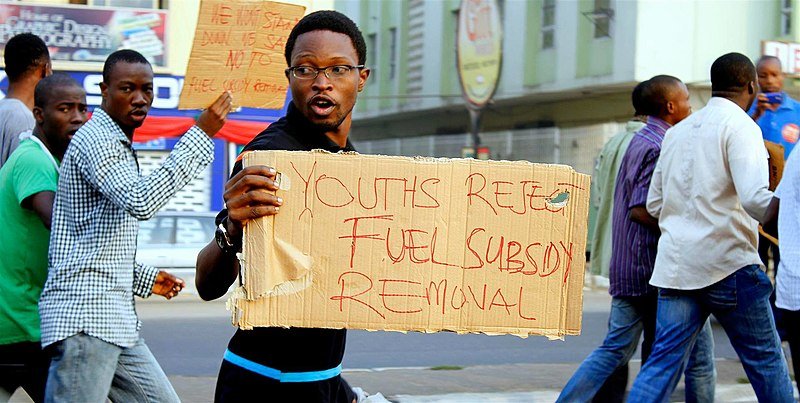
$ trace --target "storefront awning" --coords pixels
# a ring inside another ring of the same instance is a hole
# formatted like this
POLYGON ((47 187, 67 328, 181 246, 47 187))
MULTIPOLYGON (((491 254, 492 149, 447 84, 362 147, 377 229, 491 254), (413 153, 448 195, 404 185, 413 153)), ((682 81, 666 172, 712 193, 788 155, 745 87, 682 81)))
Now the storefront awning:
MULTIPOLYGON (((134 142, 145 142, 161 138, 177 137, 183 134, 195 123, 195 119, 188 117, 152 116, 148 116, 142 126, 135 131, 134 136, 134 142)), ((270 122, 237 120, 229 119, 214 138, 221 139, 239 144, 246 144, 259 133, 269 126, 270 122)))

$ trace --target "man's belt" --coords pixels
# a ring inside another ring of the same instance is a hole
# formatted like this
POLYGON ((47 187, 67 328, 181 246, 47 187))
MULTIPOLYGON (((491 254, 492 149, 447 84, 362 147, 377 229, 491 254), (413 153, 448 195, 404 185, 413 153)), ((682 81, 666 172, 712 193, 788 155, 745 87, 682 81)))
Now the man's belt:
POLYGON ((222 358, 232 364, 261 375, 281 382, 312 382, 326 380, 332 378, 341 374, 342 366, 341 364, 334 368, 320 371, 296 372, 284 372, 252 361, 238 355, 227 349, 222 358))

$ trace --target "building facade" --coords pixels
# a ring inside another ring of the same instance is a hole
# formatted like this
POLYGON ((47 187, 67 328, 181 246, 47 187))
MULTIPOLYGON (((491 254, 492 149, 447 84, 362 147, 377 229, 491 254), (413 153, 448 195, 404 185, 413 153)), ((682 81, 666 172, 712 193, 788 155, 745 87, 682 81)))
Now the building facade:
MULTIPOLYGON (((677 0, 498 0, 502 18, 504 53, 498 90, 484 112, 480 141, 491 148, 491 158, 567 164, 586 174, 592 171, 597 154, 607 138, 618 132, 633 113, 629 94, 635 84, 658 74, 674 75, 688 84, 695 110, 703 106, 710 96, 709 68, 714 59, 727 52, 738 51, 754 59, 760 55, 762 40, 797 41, 798 18, 795 0, 741 1, 737 2, 677 0)), ((456 68, 455 40, 460 0, 424 1, 335 0, 335 7, 355 19, 364 33, 368 47, 367 65, 374 70, 356 108, 353 138, 361 152, 410 155, 460 156, 462 147, 470 144, 468 113, 462 100, 456 68)), ((797 92, 791 83, 786 91, 797 92)))

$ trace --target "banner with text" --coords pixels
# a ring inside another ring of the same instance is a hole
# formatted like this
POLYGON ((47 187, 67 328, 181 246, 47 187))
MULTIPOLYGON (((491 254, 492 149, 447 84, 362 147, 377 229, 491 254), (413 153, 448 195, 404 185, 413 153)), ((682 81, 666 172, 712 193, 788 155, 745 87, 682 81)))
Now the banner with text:
POLYGON ((589 177, 566 166, 516 162, 374 156, 312 152, 260 151, 244 155, 244 164, 274 166, 280 174, 278 195, 286 201, 277 215, 253 221, 246 226, 242 263, 243 285, 232 298, 234 324, 242 328, 273 326, 369 329, 373 330, 482 332, 491 334, 544 335, 554 338, 580 333, 589 191, 589 177))
POLYGON ((288 86, 284 72, 286 65, 284 54, 285 42, 292 29, 304 14, 306 7, 266 1, 242 0, 202 0, 184 85, 179 104, 179 109, 194 109, 207 107, 224 91, 231 91, 234 106, 275 109, 283 106, 288 86))
POLYGON ((104 63, 108 55, 119 49, 132 49, 141 53, 155 66, 167 66, 165 39, 167 12, 160 10, 94 8, 85 6, 69 7, 22 5, 4 3, 0 5, 0 49, 4 49, 9 39, 18 34, 29 32, 39 36, 48 46, 52 61, 67 61, 104 63))

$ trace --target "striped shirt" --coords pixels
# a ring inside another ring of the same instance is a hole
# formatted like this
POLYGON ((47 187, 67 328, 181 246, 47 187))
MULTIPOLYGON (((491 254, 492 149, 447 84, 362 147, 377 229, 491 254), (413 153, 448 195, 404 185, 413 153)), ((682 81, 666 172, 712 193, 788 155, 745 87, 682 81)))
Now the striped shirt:
POLYGON ((800 263, 800 153, 795 151, 791 153, 786 163, 781 181, 776 190, 775 195, 780 201, 778 224, 779 237, 781 248, 780 265, 776 277, 776 306, 787 310, 800 311, 800 263))
POLYGON ((613 296, 642 296, 656 292, 654 288, 648 284, 653 270, 656 256, 659 233, 631 220, 630 208, 646 205, 648 191, 652 175, 659 157, 664 136, 670 125, 657 117, 649 116, 647 125, 634 135, 623 158, 617 178, 614 198, 612 228, 612 251, 609 272, 610 287, 608 292, 613 296))
POLYGON ((130 141, 118 125, 99 107, 90 119, 75 135, 62 162, 54 206, 49 253, 49 271, 39 304, 42 344, 46 346, 81 332, 121 347, 132 347, 139 338, 138 332, 140 325, 134 307, 134 296, 149 297, 158 272, 156 268, 134 263, 139 220, 149 219, 177 192, 213 160, 213 141, 195 125, 182 138, 161 166, 148 176, 141 176, 136 157, 130 141))

